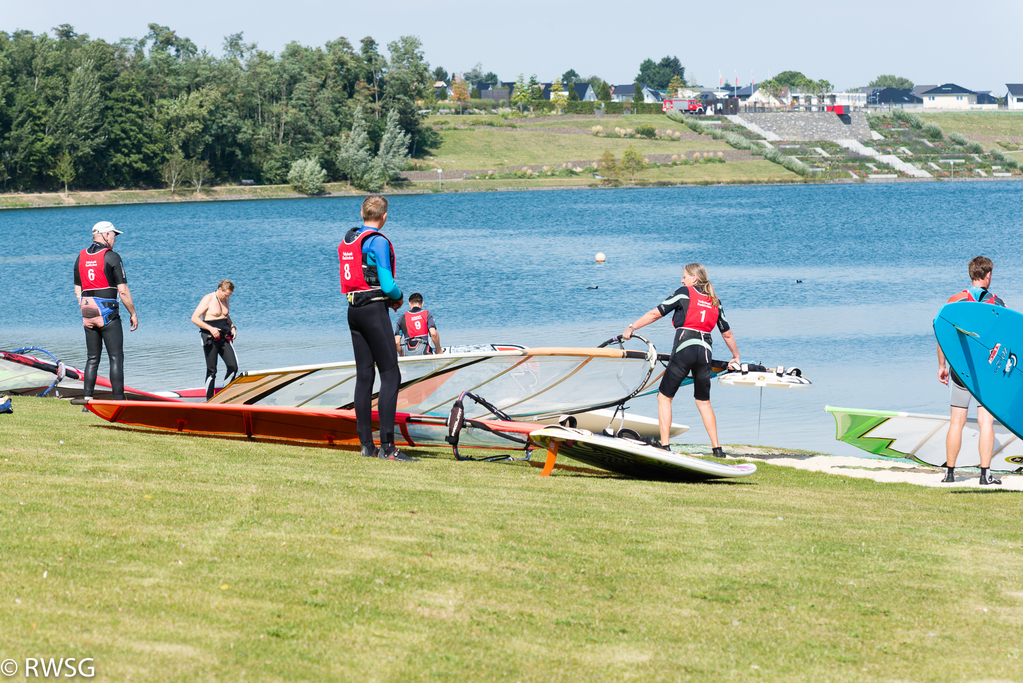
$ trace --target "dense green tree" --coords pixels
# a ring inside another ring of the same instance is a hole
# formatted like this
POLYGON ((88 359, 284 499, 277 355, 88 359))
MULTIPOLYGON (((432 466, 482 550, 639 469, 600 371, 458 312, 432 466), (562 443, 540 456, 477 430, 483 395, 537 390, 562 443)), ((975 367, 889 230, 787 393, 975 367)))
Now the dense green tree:
POLYGON ((633 103, 643 103, 644 99, 642 91, 642 85, 637 81, 634 85, 634 93, 632 99, 633 103))
POLYGON ((655 89, 660 90, 666 90, 673 77, 677 76, 682 79, 684 84, 685 76, 685 69, 677 57, 666 56, 656 63, 651 59, 646 59, 641 63, 638 75, 635 80, 641 83, 645 83, 655 89))
POLYGON ((611 102, 611 92, 609 84, 605 81, 601 81, 598 89, 596 94, 599 101, 606 102, 611 102))
POLYGON ((491 71, 484 74, 482 78, 482 82, 487 83, 495 84, 499 84, 500 81, 496 73, 491 71))
POLYGON ((868 84, 871 87, 906 89, 912 89, 914 86, 914 82, 906 78, 900 77, 893 75, 880 75, 868 84))
POLYGON ((462 76, 465 81, 472 86, 484 81, 484 75, 482 71, 482 63, 477 63, 470 71, 463 72, 462 76))
POLYGON ((432 77, 434 81, 442 81, 447 83, 449 76, 448 72, 443 67, 437 66, 432 73, 432 77))
POLYGON ((809 80, 805 75, 797 71, 784 71, 774 77, 773 80, 779 85, 783 87, 798 88, 802 87, 804 83, 809 80))
MULTIPOLYGON (((371 148, 383 143, 392 111, 412 153, 419 154, 437 142, 437 134, 422 126, 422 105, 433 98, 431 73, 417 38, 403 37, 389 45, 386 56, 370 36, 355 46, 342 37, 315 48, 290 42, 277 56, 260 49, 238 33, 225 36, 221 58, 206 52, 167 26, 152 23, 142 38, 127 38, 111 44, 77 33, 72 25, 61 24, 49 35, 22 31, 0 34, 0 189, 30 190, 53 186, 56 177, 81 187, 147 186, 165 181, 163 170, 170 160, 206 163, 210 177, 202 181, 254 178, 267 182, 284 182, 294 160, 317 158, 331 178, 342 177, 336 162, 346 132, 352 129, 355 110, 362 106, 363 128, 371 148)), ((187 180, 180 168, 173 186, 187 180)))
POLYGON ((561 79, 562 83, 566 85, 575 83, 583 80, 579 75, 574 69, 570 69, 562 74, 561 79))

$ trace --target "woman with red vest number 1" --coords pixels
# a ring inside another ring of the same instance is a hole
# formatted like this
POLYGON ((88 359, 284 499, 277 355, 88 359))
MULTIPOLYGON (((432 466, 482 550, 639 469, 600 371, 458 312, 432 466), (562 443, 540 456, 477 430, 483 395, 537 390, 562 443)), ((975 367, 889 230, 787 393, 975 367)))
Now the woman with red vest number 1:
POLYGON ((654 322, 671 312, 675 332, 669 364, 660 384, 658 395, 658 416, 661 448, 668 449, 669 431, 672 420, 672 401, 681 384, 692 371, 694 380, 694 398, 712 445, 714 457, 727 457, 718 441, 716 419, 710 400, 711 361, 712 343, 711 333, 716 326, 733 356, 729 363, 729 367, 739 367, 740 354, 732 331, 724 316, 723 309, 703 265, 699 263, 689 263, 684 269, 681 287, 659 305, 628 326, 622 336, 628 340, 634 331, 654 322))

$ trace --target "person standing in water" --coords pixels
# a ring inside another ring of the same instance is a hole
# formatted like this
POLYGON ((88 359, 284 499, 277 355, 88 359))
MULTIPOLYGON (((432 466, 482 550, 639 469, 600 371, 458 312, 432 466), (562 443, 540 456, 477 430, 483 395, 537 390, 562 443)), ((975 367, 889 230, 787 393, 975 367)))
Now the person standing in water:
POLYGON ((363 225, 348 230, 338 248, 341 289, 349 304, 347 316, 351 334, 356 366, 354 401, 358 435, 363 456, 402 461, 417 461, 398 450, 394 442, 394 426, 398 392, 401 376, 388 310, 398 310, 404 302, 403 293, 394 281, 395 261, 393 246, 381 232, 387 220, 388 199, 378 195, 370 195, 363 203, 361 213, 363 225), (372 436, 372 392, 377 370, 381 373, 377 407, 381 445, 379 449, 375 448, 372 436))
POLYGON ((218 356, 224 360, 226 370, 225 375, 225 385, 233 381, 238 371, 237 357, 232 342, 236 338, 237 330, 230 317, 230 298, 236 288, 230 279, 221 281, 215 291, 204 296, 191 317, 191 322, 200 328, 204 355, 206 362, 206 374, 205 385, 207 402, 215 395, 215 380, 217 372, 218 356))
POLYGON ((138 318, 127 282, 124 266, 120 256, 112 250, 117 236, 124 233, 105 220, 95 224, 92 229, 93 243, 80 252, 74 266, 74 289, 81 311, 87 346, 83 399, 75 403, 84 403, 92 398, 98 373, 98 368, 104 346, 108 355, 111 392, 114 400, 124 400, 123 343, 123 330, 119 312, 118 295, 130 314, 130 331, 138 329, 138 318))
POLYGON ((668 449, 672 419, 672 401, 679 387, 692 371, 694 380, 694 398, 712 445, 714 457, 727 457, 718 441, 716 418, 710 400, 712 331, 716 326, 733 355, 729 367, 739 367, 740 354, 732 331, 724 316, 723 309, 703 265, 691 262, 684 269, 681 287, 659 305, 628 326, 622 336, 628 340, 635 331, 660 319, 669 313, 673 313, 672 322, 676 329, 669 363, 660 385, 658 395, 658 417, 661 447, 668 449))

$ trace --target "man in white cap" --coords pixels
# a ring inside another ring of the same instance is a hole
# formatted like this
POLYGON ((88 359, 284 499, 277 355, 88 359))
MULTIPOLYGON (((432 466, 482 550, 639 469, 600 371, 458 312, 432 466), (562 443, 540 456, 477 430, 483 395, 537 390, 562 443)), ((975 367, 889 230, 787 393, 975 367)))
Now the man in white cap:
POLYGON ((75 293, 81 309, 87 345, 83 402, 91 399, 95 387, 102 350, 106 347, 109 363, 109 377, 113 400, 124 400, 123 348, 123 332, 119 312, 118 295, 130 314, 130 331, 138 328, 138 319, 128 285, 121 257, 112 250, 117 236, 123 233, 109 222, 101 221, 92 228, 93 243, 79 253, 74 266, 75 293))

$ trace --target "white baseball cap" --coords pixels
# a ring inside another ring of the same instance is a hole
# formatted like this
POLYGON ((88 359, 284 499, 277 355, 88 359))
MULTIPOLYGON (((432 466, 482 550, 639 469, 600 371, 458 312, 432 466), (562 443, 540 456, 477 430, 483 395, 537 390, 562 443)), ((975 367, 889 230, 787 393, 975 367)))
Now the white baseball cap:
POLYGON ((117 235, 123 234, 123 231, 117 230, 111 222, 103 221, 95 224, 92 229, 93 235, 111 232, 117 235))

